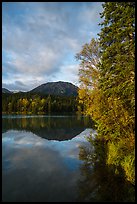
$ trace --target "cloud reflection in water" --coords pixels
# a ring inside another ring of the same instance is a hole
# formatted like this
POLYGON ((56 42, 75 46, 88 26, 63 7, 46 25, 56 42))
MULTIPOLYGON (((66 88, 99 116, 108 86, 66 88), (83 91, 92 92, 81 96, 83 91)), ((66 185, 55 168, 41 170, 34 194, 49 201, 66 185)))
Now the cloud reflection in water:
POLYGON ((23 131, 10 130, 4 133, 2 138, 3 146, 2 151, 3 149, 3 200, 6 201, 49 201, 56 202, 71 201, 76 199, 77 195, 77 181, 80 176, 79 165, 83 162, 78 159, 79 148, 78 147, 82 144, 88 145, 85 136, 88 136, 91 130, 92 129, 88 128, 76 137, 70 140, 63 141, 51 140, 44 139, 39 137, 31 132, 23 131))

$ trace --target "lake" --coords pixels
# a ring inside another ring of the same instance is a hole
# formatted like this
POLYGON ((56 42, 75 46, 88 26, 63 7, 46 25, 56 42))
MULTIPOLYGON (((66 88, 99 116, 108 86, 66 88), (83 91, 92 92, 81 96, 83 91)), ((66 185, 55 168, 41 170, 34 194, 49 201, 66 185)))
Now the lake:
POLYGON ((2 123, 2 195, 3 201, 21 201, 26 202, 37 201, 54 202, 76 201, 78 196, 78 188, 77 183, 81 176, 80 173, 80 166, 82 162, 79 159, 79 146, 87 143, 85 136, 89 136, 91 128, 88 119, 84 117, 68 116, 3 116, 2 123))
POLYGON ((92 144, 88 142, 87 138, 92 131, 93 136, 95 136, 95 131, 92 123, 87 117, 69 116, 58 116, 54 115, 50 116, 32 116, 12 115, 6 116, 6 115, 2 117, 2 200, 9 202, 75 202, 120 201, 122 199, 128 201, 126 195, 128 195, 127 190, 121 180, 117 179, 112 172, 108 173, 104 166, 98 164, 96 165, 91 159, 91 155, 94 156, 94 148, 92 144))

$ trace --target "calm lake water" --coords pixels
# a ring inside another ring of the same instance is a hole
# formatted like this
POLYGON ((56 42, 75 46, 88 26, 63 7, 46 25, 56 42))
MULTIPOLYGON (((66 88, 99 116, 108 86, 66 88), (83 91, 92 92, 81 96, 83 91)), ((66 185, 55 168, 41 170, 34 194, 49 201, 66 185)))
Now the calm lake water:
POLYGON ((92 145, 86 139, 92 130, 93 136, 95 133, 92 124, 86 117, 68 116, 3 116, 2 123, 2 201, 15 202, 19 201, 26 202, 81 202, 104 201, 115 201, 115 195, 121 200, 121 193, 123 198, 127 192, 123 186, 121 180, 117 182, 115 177, 111 173, 111 183, 109 178, 105 178, 109 175, 103 169, 94 165, 89 159, 94 149, 92 145), (84 149, 84 148, 89 150, 90 154, 88 156, 84 149))
POLYGON ((40 201, 51 202, 76 201, 78 198, 78 181, 81 177, 80 167, 82 162, 79 158, 79 149, 80 145, 88 145, 85 136, 89 136, 91 126, 87 118, 72 116, 3 116, 2 123, 2 195, 3 201, 40 201))

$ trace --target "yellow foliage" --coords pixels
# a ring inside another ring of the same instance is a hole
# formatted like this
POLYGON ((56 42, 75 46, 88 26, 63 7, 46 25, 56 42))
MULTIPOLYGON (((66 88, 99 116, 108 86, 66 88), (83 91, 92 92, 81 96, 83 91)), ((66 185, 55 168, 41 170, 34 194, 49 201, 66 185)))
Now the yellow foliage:
MULTIPOLYGON (((95 53, 98 53, 99 49, 95 43, 95 41, 91 41, 92 43, 83 46, 83 50, 79 53, 78 57, 81 61, 79 72, 79 76, 81 84, 79 91, 79 102, 84 105, 84 114, 90 115, 93 120, 97 122, 97 129, 98 137, 108 141, 107 147, 108 147, 107 157, 106 161, 108 165, 113 165, 120 166, 124 169, 127 180, 133 183, 135 178, 134 171, 134 155, 133 153, 135 144, 134 123, 135 123, 133 114, 134 106, 132 109, 131 106, 130 101, 119 94, 116 93, 115 90, 120 90, 112 84, 110 79, 114 77, 110 72, 106 73, 110 81, 108 83, 107 79, 102 75, 102 70, 99 69, 99 54, 95 56, 98 56, 98 60, 94 59, 93 57, 95 53), (105 85, 107 88, 103 89, 105 85), (94 64, 96 60, 97 64, 94 64), (96 47, 96 50, 93 49, 96 47), (103 84, 101 81, 102 78, 103 84), (110 84, 108 87, 107 84, 110 84)), ((123 85, 126 87, 126 84, 123 85)))
POLYGON ((132 156, 131 154, 129 155, 124 157, 124 162, 123 160, 121 164, 123 168, 124 169, 127 180, 131 182, 131 183, 135 185, 135 155, 133 154, 132 156))

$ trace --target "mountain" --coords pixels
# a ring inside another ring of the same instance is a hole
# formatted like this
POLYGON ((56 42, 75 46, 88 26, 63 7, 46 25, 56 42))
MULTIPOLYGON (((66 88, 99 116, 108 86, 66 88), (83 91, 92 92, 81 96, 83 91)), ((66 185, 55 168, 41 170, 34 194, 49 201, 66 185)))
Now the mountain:
POLYGON ((78 92, 78 87, 72 84, 73 83, 58 81, 60 82, 49 82, 41 85, 37 87, 30 91, 28 92, 33 93, 49 94, 51 95, 66 96, 77 96, 78 92))
POLYGON ((2 93, 12 93, 12 92, 5 88, 2 88, 2 93))

